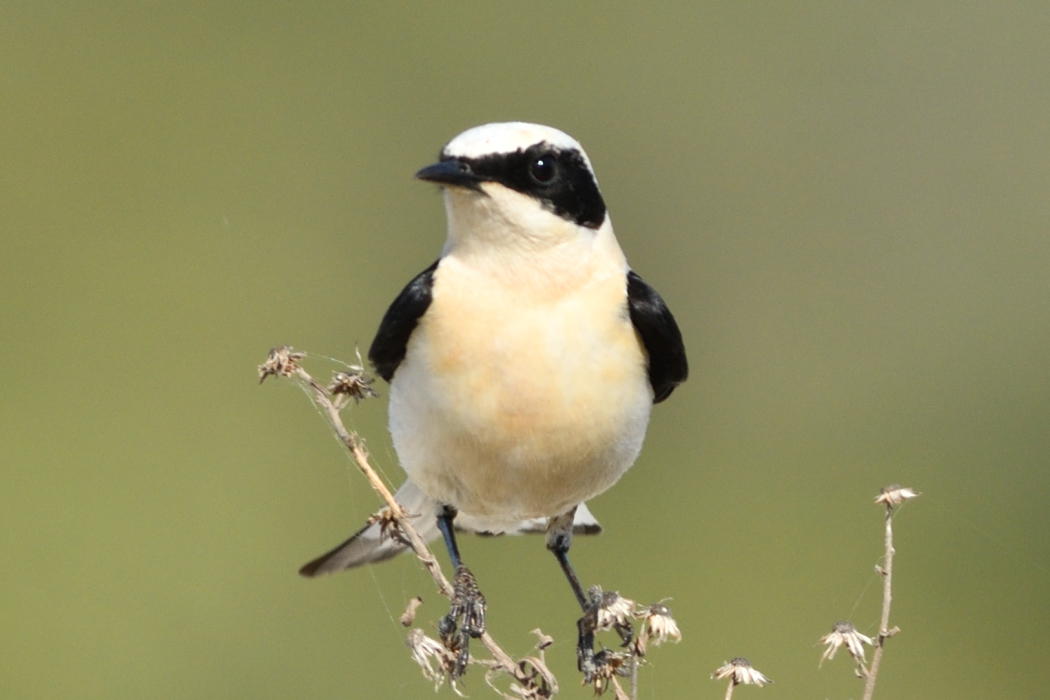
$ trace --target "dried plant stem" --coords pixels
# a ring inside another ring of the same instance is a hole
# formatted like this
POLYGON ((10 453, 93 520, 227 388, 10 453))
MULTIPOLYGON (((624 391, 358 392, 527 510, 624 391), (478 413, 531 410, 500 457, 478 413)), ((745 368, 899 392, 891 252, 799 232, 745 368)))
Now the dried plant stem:
POLYGON ((631 660, 630 676, 631 684, 631 700, 638 700, 638 658, 636 655, 632 655, 631 660))
POLYGON ((885 640, 897 632, 889 629, 889 619, 892 597, 892 567, 894 554, 892 528, 892 506, 887 506, 885 521, 885 553, 883 563, 879 570, 883 578, 883 603, 878 638, 871 665, 867 672, 866 677, 865 690, 861 700, 872 700, 875 684, 883 653, 885 640))
POLYGON ((727 690, 724 700, 730 700, 732 696, 734 688, 736 684, 732 680, 728 683, 727 690))
MULTIPOLYGON (((342 422, 339 409, 331 399, 329 391, 313 379, 304 369, 295 364, 293 372, 296 377, 311 389, 315 403, 322 408, 337 437, 348 450, 359 468, 386 504, 391 518, 404 536, 414 553, 431 575, 440 592, 451 599, 453 593, 453 587, 443 573, 437 560, 410 521, 403 509, 370 463, 367 452, 356 435, 348 431, 342 422)), ((491 655, 496 665, 521 683, 531 682, 530 675, 485 632, 479 637, 491 655)))

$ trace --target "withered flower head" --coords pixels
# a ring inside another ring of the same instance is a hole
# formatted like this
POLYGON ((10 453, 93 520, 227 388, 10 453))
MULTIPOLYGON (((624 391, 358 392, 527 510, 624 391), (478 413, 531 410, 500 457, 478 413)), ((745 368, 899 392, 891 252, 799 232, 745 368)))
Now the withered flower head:
POLYGON ((330 394, 345 401, 352 399, 357 403, 364 399, 379 396, 372 388, 373 379, 362 370, 355 368, 352 372, 337 372, 333 375, 333 379, 327 388, 330 394))
POLYGON ((634 614, 635 602, 620 595, 613 591, 603 592, 600 606, 597 611, 597 631, 604 631, 618 627, 623 628, 631 625, 629 618, 634 614))
POLYGON ((730 678, 732 685, 745 684, 753 684, 760 687, 773 682, 756 670, 752 668, 748 659, 741 657, 736 657, 719 668, 712 674, 712 678, 718 680, 730 678))
POLYGON ((594 656, 595 668, 592 682, 596 695, 601 695, 611 687, 618 690, 617 694, 619 698, 620 692, 615 677, 619 676, 624 677, 629 675, 630 671, 629 663, 630 657, 629 653, 611 651, 607 649, 603 649, 594 656))
POLYGON ((902 504, 905 501, 919 496, 919 494, 910 488, 898 486, 896 483, 888 486, 883 487, 879 496, 875 498, 875 503, 884 505, 891 509, 902 504))
POLYGON ((257 367, 261 384, 268 375, 290 377, 295 371, 298 362, 307 356, 303 352, 295 352, 291 346, 282 346, 271 349, 266 361, 257 367))
POLYGON ((406 639, 406 644, 411 650, 413 659, 421 667, 424 677, 435 683, 435 691, 446 678, 453 689, 458 695, 462 696, 456 685, 451 672, 455 668, 456 660, 455 655, 439 642, 425 635, 422 629, 416 628, 411 631, 406 639))
POLYGON ((669 609, 661 604, 655 604, 650 606, 637 609, 634 613, 635 617, 644 621, 641 631, 635 641, 635 648, 639 656, 645 656, 647 643, 651 640, 654 645, 658 646, 669 639, 679 642, 681 641, 681 633, 669 609))
POLYGON ((828 645, 821 659, 821 665, 824 660, 832 659, 839 648, 845 646, 856 662, 863 665, 866 661, 863 644, 874 645, 873 640, 857 631, 852 623, 847 621, 835 623, 831 632, 820 639, 818 643, 828 645))

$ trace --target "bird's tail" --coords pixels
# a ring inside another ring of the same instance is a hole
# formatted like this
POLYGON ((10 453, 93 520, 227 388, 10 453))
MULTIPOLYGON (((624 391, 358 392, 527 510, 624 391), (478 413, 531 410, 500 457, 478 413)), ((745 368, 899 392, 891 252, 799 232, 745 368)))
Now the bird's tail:
MULTIPOLYGON (((304 578, 333 573, 365 564, 382 561, 392 557, 408 547, 382 531, 380 522, 367 525, 337 547, 303 566, 299 572, 304 578)), ((411 520, 420 535, 427 542, 437 538, 440 533, 437 527, 438 504, 421 491, 412 481, 408 479, 395 494, 395 498, 407 514, 420 516, 411 520)))

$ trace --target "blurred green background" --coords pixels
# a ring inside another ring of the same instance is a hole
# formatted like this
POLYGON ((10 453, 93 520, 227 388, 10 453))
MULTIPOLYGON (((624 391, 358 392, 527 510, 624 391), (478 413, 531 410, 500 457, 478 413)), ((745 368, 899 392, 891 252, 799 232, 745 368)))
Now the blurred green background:
MULTIPOLYGON (((322 377, 367 344, 385 308, 406 281, 436 258, 445 234, 441 197, 411 176, 465 127, 515 118, 557 125, 587 147, 631 265, 664 295, 682 325, 692 365, 692 379, 656 410, 643 457, 616 488, 591 503, 607 532, 576 543, 574 560, 584 579, 650 602, 670 596, 684 642, 655 651, 641 678, 642 698, 722 697, 709 672, 742 654, 777 684, 737 692, 764 697, 855 698, 862 692, 845 657, 818 667, 817 639, 841 618, 874 635, 881 597, 873 567, 882 551, 878 488, 895 481, 924 492, 898 516, 894 621, 904 631, 889 644, 877 696, 899 698, 1046 697, 1050 587, 1050 7, 1047 3, 586 3, 64 3, 3 3, 0 42, 0 335, 6 349, 0 385, 0 696, 7 698, 327 698, 434 697, 404 648, 397 618, 409 598, 421 593, 425 628, 446 609, 410 558, 317 581, 298 578, 296 567, 344 538, 378 503, 301 392, 285 381, 258 386, 254 370, 271 346, 287 343, 316 354, 307 367, 322 377)), ((490 602, 490 628, 512 653, 526 653, 538 625, 557 640, 549 655, 566 697, 589 697, 574 672, 575 602, 539 538, 470 539, 462 544, 490 602)), ((402 479, 385 430, 385 401, 372 401, 347 414, 393 482, 402 479)), ((471 698, 493 697, 476 671, 466 679, 471 698)))

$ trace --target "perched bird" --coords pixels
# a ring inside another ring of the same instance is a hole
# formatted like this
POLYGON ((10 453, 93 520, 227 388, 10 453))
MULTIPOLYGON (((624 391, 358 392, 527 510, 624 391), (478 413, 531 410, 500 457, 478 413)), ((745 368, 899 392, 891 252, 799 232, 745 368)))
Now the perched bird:
MULTIPOLYGON (((548 126, 516 122, 486 124, 461 133, 443 148, 438 162, 419 171, 415 177, 442 186, 449 230, 439 259, 408 284, 386 312, 368 354, 372 365, 390 385, 389 426, 397 454, 408 479, 395 495, 428 540, 443 536, 457 574, 452 610, 440 626, 443 636, 462 634, 459 673, 465 668, 468 637, 480 636, 484 626, 484 601, 469 570, 462 564, 454 530, 490 533, 544 532, 585 613, 593 606, 566 557, 574 534, 601 531, 584 502, 610 488, 634 462, 641 448, 653 404, 663 401, 687 378, 688 367, 681 335, 673 316, 657 292, 630 269, 617 242, 590 161, 577 140, 548 126)), ((302 576, 317 576, 392 557, 405 547, 374 524, 301 569, 302 576)), ((579 664, 586 674, 593 672, 593 638, 581 627, 579 664)))

